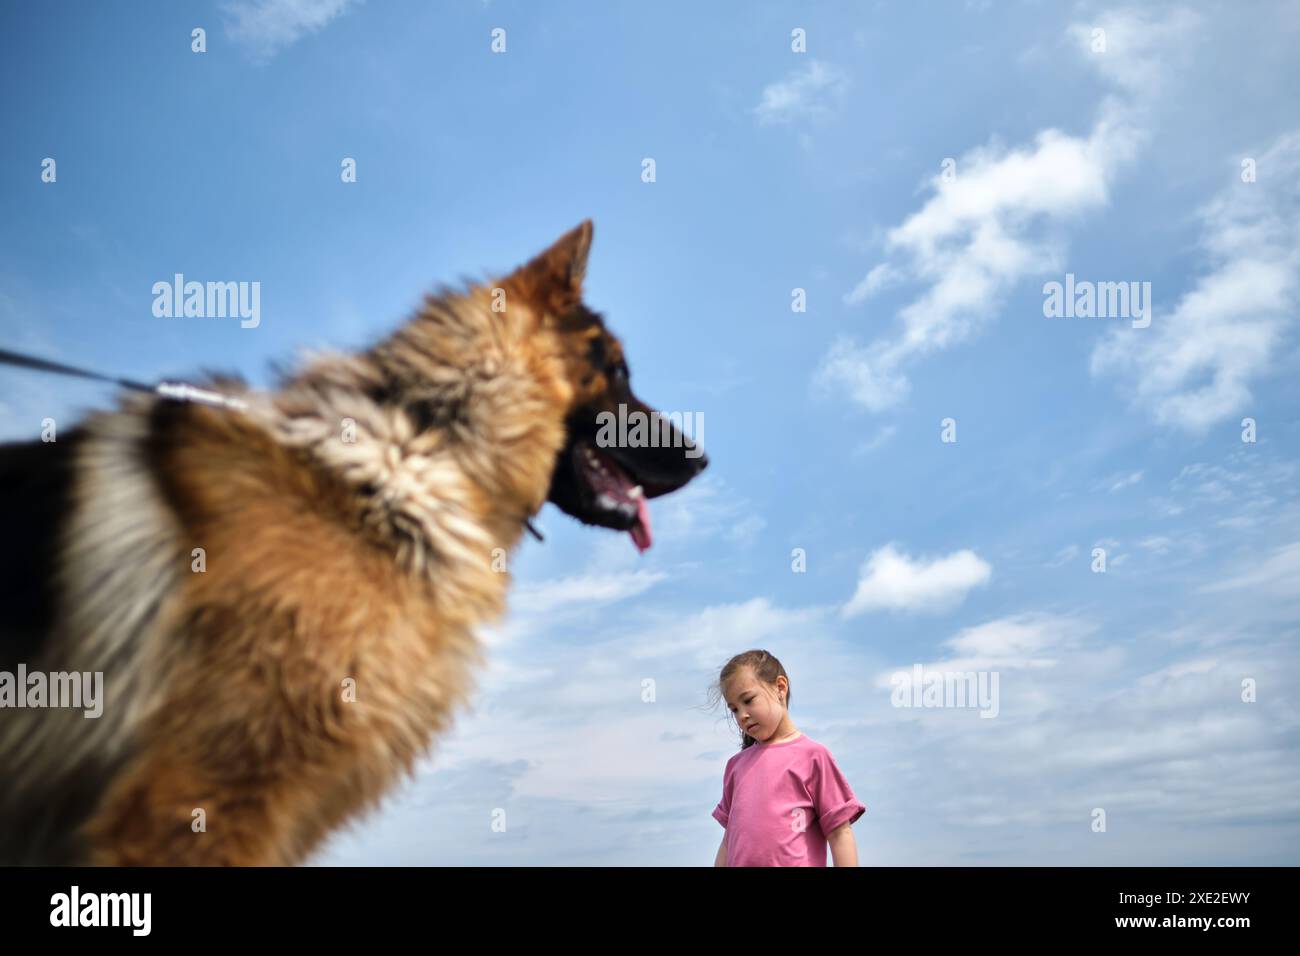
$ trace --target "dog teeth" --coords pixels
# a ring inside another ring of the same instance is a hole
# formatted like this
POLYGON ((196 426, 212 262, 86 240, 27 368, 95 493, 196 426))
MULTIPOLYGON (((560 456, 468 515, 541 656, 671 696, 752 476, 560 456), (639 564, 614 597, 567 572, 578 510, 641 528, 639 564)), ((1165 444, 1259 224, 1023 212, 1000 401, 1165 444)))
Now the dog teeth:
POLYGON ((638 485, 633 487, 629 493, 631 498, 638 499, 642 496, 643 492, 642 486, 638 485))
POLYGON ((602 493, 596 497, 596 503, 602 508, 609 511, 616 511, 628 517, 633 517, 637 514, 637 510, 636 506, 624 501, 620 501, 605 493, 602 493))

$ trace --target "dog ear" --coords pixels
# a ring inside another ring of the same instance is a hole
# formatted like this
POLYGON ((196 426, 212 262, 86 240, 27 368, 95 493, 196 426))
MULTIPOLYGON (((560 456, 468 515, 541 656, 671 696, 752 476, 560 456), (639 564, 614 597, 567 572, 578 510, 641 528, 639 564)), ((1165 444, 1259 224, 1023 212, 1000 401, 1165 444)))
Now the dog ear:
POLYGON ((557 311, 563 311, 580 301, 594 229, 592 221, 587 219, 561 237, 547 249, 518 269, 511 277, 513 284, 529 298, 546 308, 557 311))
POLYGON ((552 251, 558 256, 560 262, 566 265, 566 280, 576 293, 580 294, 581 286, 586 274, 588 257, 595 227, 590 219, 585 220, 558 240, 552 247, 552 251))

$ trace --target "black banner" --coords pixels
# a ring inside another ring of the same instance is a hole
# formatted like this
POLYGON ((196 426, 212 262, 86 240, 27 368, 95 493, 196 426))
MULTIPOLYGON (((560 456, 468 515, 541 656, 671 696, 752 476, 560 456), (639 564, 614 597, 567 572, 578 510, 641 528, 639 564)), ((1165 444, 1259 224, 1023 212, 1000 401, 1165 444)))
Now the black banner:
POLYGON ((665 927, 714 920, 719 928, 748 913, 772 922, 772 929, 848 918, 864 945, 878 933, 901 934, 919 944, 951 940, 986 940, 1034 931, 1056 940, 1131 936, 1144 942, 1206 938, 1227 946, 1271 937, 1285 925, 1284 908, 1293 871, 1283 868, 858 868, 844 874, 828 869, 770 870, 635 868, 440 868, 348 869, 307 867, 294 869, 12 869, 0 870, 0 901, 7 941, 77 935, 80 941, 242 942, 283 933, 301 941, 343 942, 354 934, 429 932, 430 928, 468 932, 542 933, 561 920, 581 937, 607 930, 660 933, 665 927))

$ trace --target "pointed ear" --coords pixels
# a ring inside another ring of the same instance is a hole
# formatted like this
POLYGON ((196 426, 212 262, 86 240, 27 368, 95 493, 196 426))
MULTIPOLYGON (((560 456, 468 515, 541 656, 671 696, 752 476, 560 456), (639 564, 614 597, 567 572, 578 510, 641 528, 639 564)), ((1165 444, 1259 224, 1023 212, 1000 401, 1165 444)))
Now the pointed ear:
POLYGON ((550 247, 521 267, 510 278, 523 293, 540 305, 557 310, 567 308, 580 300, 594 228, 591 219, 586 219, 576 227, 563 235, 550 247))

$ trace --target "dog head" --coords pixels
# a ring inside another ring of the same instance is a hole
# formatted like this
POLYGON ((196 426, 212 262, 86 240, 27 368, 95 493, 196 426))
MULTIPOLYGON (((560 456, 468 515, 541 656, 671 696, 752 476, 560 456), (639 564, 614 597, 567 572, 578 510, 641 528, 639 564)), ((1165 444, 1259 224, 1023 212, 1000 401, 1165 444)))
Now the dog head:
POLYGON ((708 459, 698 441, 703 429, 695 428, 695 440, 683 433, 675 420, 646 405, 632 390, 631 371, 619 340, 606 326, 602 316, 583 304, 581 287, 593 234, 592 221, 586 220, 520 269, 509 280, 510 286, 548 316, 573 396, 565 423, 566 441, 556 460, 547 500, 584 523, 629 532, 638 549, 643 552, 653 543, 648 500, 679 490, 707 466, 708 459))

